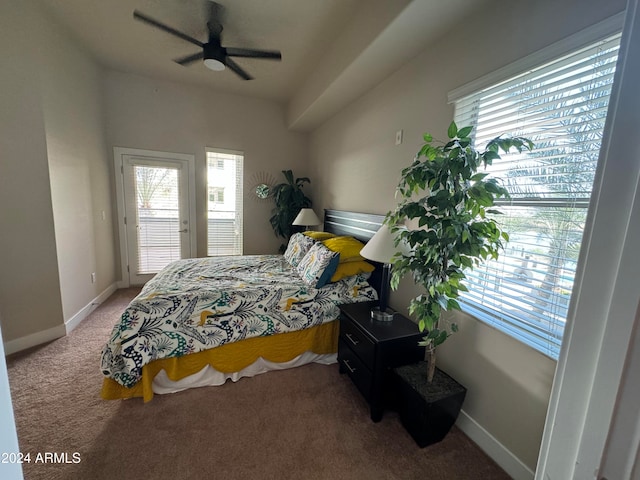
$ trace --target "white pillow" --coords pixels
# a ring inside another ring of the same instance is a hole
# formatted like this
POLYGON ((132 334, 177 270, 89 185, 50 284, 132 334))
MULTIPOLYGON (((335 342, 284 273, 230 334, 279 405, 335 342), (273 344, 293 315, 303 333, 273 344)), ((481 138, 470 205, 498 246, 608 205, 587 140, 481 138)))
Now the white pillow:
POLYGON ((291 236, 286 250, 283 256, 292 267, 296 268, 306 254, 316 242, 315 240, 300 233, 296 233, 291 236))
POLYGON ((334 252, 321 243, 316 243, 311 248, 297 266, 298 273, 304 282, 308 285, 316 288, 320 288, 329 282, 338 265, 340 256, 338 252, 334 252))

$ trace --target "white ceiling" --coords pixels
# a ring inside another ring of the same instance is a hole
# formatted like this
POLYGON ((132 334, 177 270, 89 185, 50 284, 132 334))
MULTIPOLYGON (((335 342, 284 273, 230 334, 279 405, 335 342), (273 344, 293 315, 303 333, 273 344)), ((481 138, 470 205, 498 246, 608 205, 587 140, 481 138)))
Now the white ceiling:
POLYGON ((228 69, 222 72, 209 71, 200 61, 184 67, 172 60, 199 51, 197 46, 134 19, 132 11, 136 10, 206 43, 207 0, 40 0, 54 21, 63 25, 102 65, 116 70, 209 87, 221 91, 276 100, 288 106, 288 123, 301 129, 312 128, 342 105, 377 83, 423 48, 427 41, 449 29, 459 13, 468 13, 471 6, 478 6, 482 0, 217 0, 225 7, 224 29, 221 42, 224 46, 276 50, 282 51, 282 61, 236 58, 236 62, 255 78, 249 81, 243 80, 228 69), (378 50, 386 55, 375 55, 378 50), (377 61, 368 61, 374 55, 377 61))

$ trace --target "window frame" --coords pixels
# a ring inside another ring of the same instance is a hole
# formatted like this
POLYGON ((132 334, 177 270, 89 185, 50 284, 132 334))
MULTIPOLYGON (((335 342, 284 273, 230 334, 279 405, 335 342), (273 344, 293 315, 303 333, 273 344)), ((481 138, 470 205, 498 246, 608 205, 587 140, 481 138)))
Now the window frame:
MULTIPOLYGON (((555 62, 569 55, 621 32, 624 14, 621 13, 548 47, 481 78, 469 83, 450 92, 448 96, 449 102, 457 106, 459 102, 490 88, 510 82, 528 72, 551 62, 555 62)), ((511 326, 508 322, 504 323, 499 321, 500 314, 494 314, 488 313, 492 307, 483 307, 479 308, 468 303, 461 302, 462 310, 472 315, 482 321, 500 330, 553 359, 557 360, 559 355, 562 333, 557 347, 535 345, 520 336, 518 332, 510 331, 511 326)), ((582 207, 587 207, 590 199, 587 198, 582 207)), ((469 122, 464 123, 458 123, 459 127, 466 126, 469 122)), ((477 119, 473 120, 473 126, 477 127, 477 119)), ((569 317, 568 308, 565 317, 565 321, 569 317)), ((512 133, 516 134, 518 129, 514 128, 512 133)), ((458 122, 458 112, 456 111, 456 122, 458 122)), ((592 184, 589 196, 593 191, 592 184)), ((575 287, 575 277, 572 283, 575 287)), ((582 231, 586 231, 586 225, 582 231)))

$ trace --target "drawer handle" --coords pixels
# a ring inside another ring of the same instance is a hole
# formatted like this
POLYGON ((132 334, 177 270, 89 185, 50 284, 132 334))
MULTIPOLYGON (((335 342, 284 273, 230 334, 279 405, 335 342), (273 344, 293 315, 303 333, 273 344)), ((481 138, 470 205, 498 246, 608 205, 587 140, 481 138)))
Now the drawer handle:
POLYGON ((359 341, 360 340, 355 340, 350 333, 346 333, 345 336, 354 346, 358 345, 359 341))
POLYGON ((351 367, 348 360, 343 360, 343 362, 345 366, 350 372, 351 373, 355 373, 357 369, 351 367))

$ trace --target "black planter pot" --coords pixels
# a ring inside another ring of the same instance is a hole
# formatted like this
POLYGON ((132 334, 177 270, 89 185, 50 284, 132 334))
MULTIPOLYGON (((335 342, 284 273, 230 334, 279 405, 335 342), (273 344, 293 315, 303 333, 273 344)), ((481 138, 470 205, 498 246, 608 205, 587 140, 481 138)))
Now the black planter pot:
POLYGON ((402 424, 421 448, 441 441, 450 430, 457 418, 466 394, 466 388, 437 368, 433 380, 430 384, 426 380, 427 366, 425 361, 394 368, 394 380, 397 384, 397 407, 402 424))

